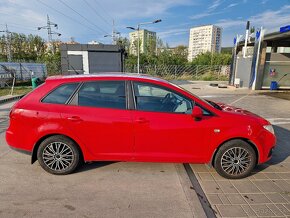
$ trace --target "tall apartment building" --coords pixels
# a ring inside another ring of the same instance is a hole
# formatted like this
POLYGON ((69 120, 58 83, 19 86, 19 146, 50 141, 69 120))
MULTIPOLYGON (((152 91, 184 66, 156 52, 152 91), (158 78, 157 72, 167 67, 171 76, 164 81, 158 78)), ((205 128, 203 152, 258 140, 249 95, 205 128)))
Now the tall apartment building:
MULTIPOLYGON (((149 51, 150 52, 154 53, 156 50, 156 32, 149 31, 145 29, 141 29, 143 30, 139 30, 139 33, 140 53, 145 53, 146 55, 149 51)), ((134 32, 129 33, 130 46, 129 53, 135 55, 137 55, 137 51, 138 35, 138 31, 134 31, 134 32)))
POLYGON ((219 27, 212 25, 205 25, 203 26, 195 27, 190 29, 189 43, 188 50, 188 61, 192 61, 198 54, 208 52, 215 52, 220 53, 221 49, 222 29, 219 27))

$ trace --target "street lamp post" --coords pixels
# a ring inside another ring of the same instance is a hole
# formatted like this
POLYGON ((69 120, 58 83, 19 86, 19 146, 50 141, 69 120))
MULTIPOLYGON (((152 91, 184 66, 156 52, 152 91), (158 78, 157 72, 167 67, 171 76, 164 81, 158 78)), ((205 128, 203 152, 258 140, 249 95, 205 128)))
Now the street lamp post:
POLYGON ((139 75, 140 71, 140 47, 139 36, 140 26, 143 25, 153 24, 158 23, 162 21, 163 20, 159 19, 151 22, 145 22, 137 24, 137 28, 131 27, 127 27, 125 28, 131 29, 137 31, 137 72, 139 75))

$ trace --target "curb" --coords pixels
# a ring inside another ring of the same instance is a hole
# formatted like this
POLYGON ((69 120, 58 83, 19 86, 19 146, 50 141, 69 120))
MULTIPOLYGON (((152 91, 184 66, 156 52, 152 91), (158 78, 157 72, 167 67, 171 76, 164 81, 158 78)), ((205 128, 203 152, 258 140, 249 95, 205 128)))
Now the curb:
POLYGON ((0 100, 0 104, 5 104, 5 103, 19 99, 20 99, 25 95, 20 95, 16 96, 12 96, 8 98, 0 100))

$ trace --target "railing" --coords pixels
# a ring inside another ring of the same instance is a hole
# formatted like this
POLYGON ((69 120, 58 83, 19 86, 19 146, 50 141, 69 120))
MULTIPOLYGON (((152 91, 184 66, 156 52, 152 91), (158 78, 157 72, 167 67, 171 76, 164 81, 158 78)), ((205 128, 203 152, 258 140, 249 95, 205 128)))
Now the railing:
MULTIPOLYGON (((140 73, 160 77, 166 79, 192 80, 228 80, 230 69, 230 65, 196 65, 140 65, 140 73)), ((125 72, 136 73, 137 71, 137 65, 125 65, 125 72)))
POLYGON ((16 63, 4 62, 0 62, 0 79, 6 79, 11 78, 15 76, 17 80, 22 81, 30 80, 33 72, 33 76, 40 78, 45 78, 47 75, 47 71, 46 66, 45 64, 35 63, 16 63))

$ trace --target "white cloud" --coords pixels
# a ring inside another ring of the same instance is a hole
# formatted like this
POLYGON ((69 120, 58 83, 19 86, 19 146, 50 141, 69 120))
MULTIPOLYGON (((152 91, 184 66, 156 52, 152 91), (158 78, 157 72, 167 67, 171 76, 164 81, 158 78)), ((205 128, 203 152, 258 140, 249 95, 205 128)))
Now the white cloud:
MULTIPOLYGON (((93 25, 62 4, 57 0, 33 0, 0 0, 0 28, 1 31, 3 24, 7 23, 10 29, 15 32, 32 33, 27 28, 25 31, 24 26, 31 29, 38 26, 42 26, 46 25, 46 15, 49 14, 51 21, 56 23, 60 26, 58 32, 62 33, 62 38, 68 38, 75 35, 76 40, 83 38, 97 39, 101 41, 105 41, 110 39, 104 39, 103 35, 111 32, 113 27, 107 24, 112 22, 112 17, 116 20, 116 26, 124 28, 128 25, 136 25, 139 19, 142 21, 149 21, 167 16, 171 8, 177 6, 191 6, 197 3, 196 1, 186 0, 143 0, 124 0, 120 1, 114 0, 108 0, 104 1, 100 0, 87 0, 96 10, 99 14, 106 19, 108 23, 104 22, 97 14, 82 1, 78 0, 62 0, 65 2, 96 25, 108 33, 101 32, 93 25), (19 28, 14 27, 11 23, 17 23, 19 28), (60 12, 74 19, 73 20, 59 13, 60 12), (48 7, 43 4, 45 4, 51 7, 48 7), (129 23, 133 21, 135 23, 129 23)), ((47 39, 47 32, 42 30, 37 32, 32 32, 38 34, 47 39)))
POLYGON ((223 0, 214 0, 213 2, 208 8, 209 11, 213 11, 223 3, 223 0))
POLYGON ((237 3, 233 3, 229 5, 225 8, 228 9, 226 8, 231 8, 237 6, 239 4, 237 3))
MULTIPOLYGON (((248 20, 250 21, 252 26, 260 27, 261 26, 266 27, 269 31, 276 30, 282 25, 284 25, 289 24, 290 10, 290 5, 285 5, 280 9, 275 11, 273 10, 269 10, 257 15, 251 17, 247 19, 248 20)), ((220 20, 215 24, 222 27, 225 29, 233 28, 234 27, 241 28, 246 25, 246 19, 244 20, 240 19, 222 19, 224 20, 220 20)))
POLYGON ((189 33, 189 28, 178 28, 176 29, 172 29, 158 32, 158 36, 162 38, 168 38, 168 37, 180 35, 187 34, 189 33))
POLYGON ((114 15, 116 19, 128 19, 133 17, 136 18, 144 18, 148 17, 159 16, 167 13, 169 9, 175 6, 186 5, 190 6, 195 5, 195 2, 188 0, 157 0, 159 1, 153 0, 142 0, 142 2, 134 0, 124 0, 116 2, 116 0, 108 0, 106 1, 102 1, 102 5, 107 9, 110 9, 110 13, 114 15))
POLYGON ((190 16, 190 19, 195 20, 202 19, 200 18, 208 17, 214 15, 220 14, 223 12, 205 12, 203 13, 197 14, 190 16))

